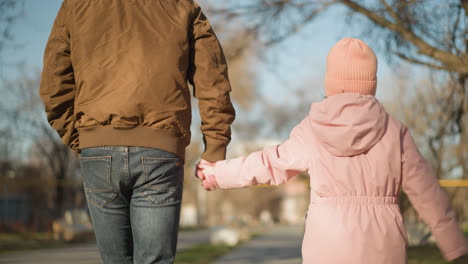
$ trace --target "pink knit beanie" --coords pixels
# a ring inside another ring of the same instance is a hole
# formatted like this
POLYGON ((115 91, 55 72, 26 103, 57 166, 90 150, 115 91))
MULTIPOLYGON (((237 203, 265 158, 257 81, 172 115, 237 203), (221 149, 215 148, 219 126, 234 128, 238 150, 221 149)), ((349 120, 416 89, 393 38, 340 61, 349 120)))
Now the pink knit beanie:
POLYGON ((377 69, 377 58, 372 49, 359 39, 345 38, 337 43, 330 51, 327 58, 327 70, 325 80, 325 91, 327 96, 330 96, 343 93, 358 93, 375 96, 376 90, 376 83, 377 79, 376 75, 377 69))

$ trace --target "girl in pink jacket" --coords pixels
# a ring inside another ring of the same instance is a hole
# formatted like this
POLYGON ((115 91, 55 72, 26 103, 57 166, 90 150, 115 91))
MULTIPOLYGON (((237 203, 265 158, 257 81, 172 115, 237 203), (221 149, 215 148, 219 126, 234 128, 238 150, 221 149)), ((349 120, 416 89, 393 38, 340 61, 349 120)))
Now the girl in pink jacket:
POLYGON ((288 140, 281 145, 268 147, 245 157, 211 163, 202 160, 200 165, 203 184, 206 189, 220 188, 224 189, 237 188, 260 184, 278 185, 284 183, 301 172, 309 172, 311 185, 311 199, 302 249, 303 263, 310 264, 407 264, 407 238, 402 216, 396 201, 400 190, 404 190, 419 214, 430 227, 445 258, 450 261, 468 253, 468 247, 446 194, 441 189, 431 167, 420 154, 407 128, 387 113, 375 97, 376 85, 377 58, 374 53, 364 42, 357 39, 344 38, 331 49, 328 56, 325 89, 327 97, 321 102, 312 104, 309 115, 293 129, 288 140))

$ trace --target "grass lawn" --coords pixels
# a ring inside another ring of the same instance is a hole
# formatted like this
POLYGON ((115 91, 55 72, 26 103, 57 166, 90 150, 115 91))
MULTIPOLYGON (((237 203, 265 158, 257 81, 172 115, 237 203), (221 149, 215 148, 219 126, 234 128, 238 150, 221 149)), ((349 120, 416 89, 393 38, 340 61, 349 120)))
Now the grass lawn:
MULTIPOLYGON (((408 264, 446 264, 451 263, 444 260, 439 249, 434 245, 428 245, 426 246, 410 247, 408 250, 408 260, 409 258, 408 264)), ((468 240, 468 230, 467 230, 465 231, 464 231, 466 239, 468 240)))
POLYGON ((190 248, 181 252, 176 255, 175 264, 206 264, 231 251, 235 247, 223 246, 221 245, 219 246, 207 244, 203 244, 192 248, 190 248))
POLYGON ((447 264, 450 262, 445 261, 442 256, 438 248, 434 245, 430 245, 428 246, 410 247, 408 250, 408 260, 409 258, 408 264, 447 264))
POLYGON ((65 244, 59 241, 54 240, 51 233, 47 233, 6 233, 0 234, 0 254, 16 251, 29 250, 57 247, 65 244))
MULTIPOLYGON (((184 251, 177 254, 175 264, 205 264, 215 260, 219 257, 231 251, 234 247, 220 246, 216 246, 207 244, 205 245, 201 245, 184 251)), ((430 245, 428 246, 412 247, 408 249, 408 255, 409 259, 408 264, 450 264, 444 260, 439 250, 436 246, 430 245)))

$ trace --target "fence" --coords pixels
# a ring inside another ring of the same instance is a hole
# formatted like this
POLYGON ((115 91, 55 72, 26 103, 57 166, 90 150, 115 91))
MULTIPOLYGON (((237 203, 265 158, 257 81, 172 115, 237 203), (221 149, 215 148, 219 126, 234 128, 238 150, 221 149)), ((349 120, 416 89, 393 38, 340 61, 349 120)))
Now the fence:
POLYGON ((0 196, 0 225, 21 224, 26 224, 30 218, 31 209, 30 205, 30 201, 26 195, 17 195, 13 196, 0 196))

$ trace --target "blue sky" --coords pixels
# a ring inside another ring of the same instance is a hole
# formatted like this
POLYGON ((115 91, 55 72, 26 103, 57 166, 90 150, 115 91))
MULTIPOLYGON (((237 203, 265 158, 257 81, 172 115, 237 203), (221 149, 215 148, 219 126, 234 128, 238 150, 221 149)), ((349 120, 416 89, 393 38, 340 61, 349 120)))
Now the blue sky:
MULTIPOLYGON (((274 61, 274 65, 260 62, 255 65, 258 89, 262 95, 273 101, 277 101, 286 96, 294 89, 309 89, 313 98, 320 96, 323 86, 323 75, 325 71, 326 55, 335 42, 344 37, 355 37, 340 18, 344 16, 345 9, 334 8, 317 19, 305 28, 297 35, 282 43, 278 46, 269 50, 267 54, 269 61, 274 61)), ((5 53, 3 59, 10 65, 19 62, 24 62, 31 68, 41 69, 43 52, 56 14, 61 4, 62 0, 26 0, 26 7, 25 16, 18 21, 14 28, 14 36, 17 47, 8 49, 5 53)), ((392 87, 387 84, 392 72, 384 60, 382 54, 377 53, 380 59, 378 76, 379 80, 379 87, 377 96, 386 100, 395 95, 392 87)), ((4 74, 14 75, 13 66, 4 70, 4 74)))

